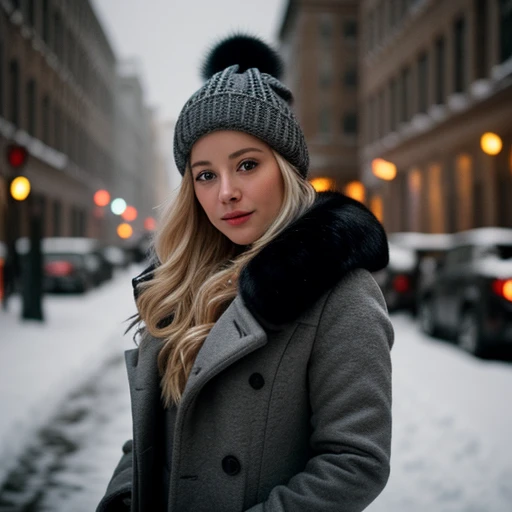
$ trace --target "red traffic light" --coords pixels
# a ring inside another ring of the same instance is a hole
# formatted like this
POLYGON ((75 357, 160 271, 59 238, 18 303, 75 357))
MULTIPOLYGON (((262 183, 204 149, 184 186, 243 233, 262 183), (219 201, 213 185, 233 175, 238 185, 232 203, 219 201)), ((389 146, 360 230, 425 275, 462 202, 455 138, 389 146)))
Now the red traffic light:
POLYGON ((7 148, 7 161, 10 166, 14 169, 19 169, 24 166, 26 162, 28 157, 28 153, 26 149, 22 146, 15 144, 10 144, 7 148))

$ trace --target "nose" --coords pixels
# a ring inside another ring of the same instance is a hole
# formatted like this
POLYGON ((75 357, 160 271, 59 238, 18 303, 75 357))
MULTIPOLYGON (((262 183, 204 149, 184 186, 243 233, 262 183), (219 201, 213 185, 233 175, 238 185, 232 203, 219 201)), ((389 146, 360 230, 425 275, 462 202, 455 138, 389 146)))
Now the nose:
POLYGON ((239 201, 241 197, 241 193, 240 189, 236 184, 234 179, 230 177, 222 177, 221 182, 219 193, 219 200, 223 203, 231 203, 239 201))

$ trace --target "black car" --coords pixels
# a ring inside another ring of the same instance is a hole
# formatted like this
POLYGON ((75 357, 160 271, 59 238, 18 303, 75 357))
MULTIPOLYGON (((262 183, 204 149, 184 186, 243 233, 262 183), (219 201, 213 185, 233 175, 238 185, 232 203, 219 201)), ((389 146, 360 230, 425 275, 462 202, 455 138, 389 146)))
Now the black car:
POLYGON ((389 243, 389 263, 386 268, 374 274, 375 279, 381 288, 389 311, 404 310, 416 315, 418 296, 418 289, 421 283, 429 280, 434 269, 439 261, 443 258, 451 243, 451 236, 444 234, 435 234, 412 232, 401 232, 388 235, 389 243))
POLYGON ((461 348, 475 355, 483 355, 493 348, 505 345, 512 345, 512 229, 500 228, 480 228, 453 235, 453 246, 448 252, 443 264, 438 268, 432 281, 424 285, 420 291, 419 320, 422 330, 431 335, 442 334, 454 339, 461 348))

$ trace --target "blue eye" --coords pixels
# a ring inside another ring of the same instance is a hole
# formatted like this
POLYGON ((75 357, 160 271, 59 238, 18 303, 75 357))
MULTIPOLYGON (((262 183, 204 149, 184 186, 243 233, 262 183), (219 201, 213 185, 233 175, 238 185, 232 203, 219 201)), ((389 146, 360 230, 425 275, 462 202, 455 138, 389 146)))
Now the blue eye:
POLYGON ((213 172, 209 171, 205 171, 201 173, 196 177, 196 181, 211 181, 215 176, 213 172))
POLYGON ((256 161, 250 160, 246 160, 240 165, 240 169, 241 169, 244 171, 248 171, 252 170, 257 167, 258 163, 256 161))

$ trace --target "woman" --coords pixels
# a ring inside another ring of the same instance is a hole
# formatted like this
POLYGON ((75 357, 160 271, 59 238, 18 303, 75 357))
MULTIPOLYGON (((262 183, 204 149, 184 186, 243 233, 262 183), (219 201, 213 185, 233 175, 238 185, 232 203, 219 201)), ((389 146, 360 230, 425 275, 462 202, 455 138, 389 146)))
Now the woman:
POLYGON ((133 413, 133 440, 123 446, 124 454, 98 510, 240 512, 361 511, 381 492, 388 478, 391 429, 391 380, 390 349, 394 335, 380 291, 369 273, 383 268, 388 262, 387 242, 382 226, 363 205, 336 192, 316 194, 307 180, 308 156, 303 134, 290 109, 291 93, 278 79, 279 57, 261 41, 247 36, 234 36, 221 43, 209 54, 205 68, 207 82, 184 106, 175 129, 175 158, 183 180, 177 199, 165 215, 154 245, 158 263, 133 281, 143 334, 139 347, 126 353, 133 413))

